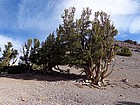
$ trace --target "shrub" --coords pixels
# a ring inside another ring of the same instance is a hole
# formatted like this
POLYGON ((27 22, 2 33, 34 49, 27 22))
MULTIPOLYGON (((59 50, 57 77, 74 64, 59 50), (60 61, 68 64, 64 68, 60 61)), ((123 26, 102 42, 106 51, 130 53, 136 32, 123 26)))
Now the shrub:
POLYGON ((4 66, 4 67, 0 69, 0 72, 7 72, 9 74, 19 74, 24 73, 28 71, 27 67, 25 65, 22 65, 18 66, 4 66))
POLYGON ((131 51, 128 47, 126 47, 122 48, 119 52, 118 50, 117 55, 126 56, 132 56, 132 52, 131 51))

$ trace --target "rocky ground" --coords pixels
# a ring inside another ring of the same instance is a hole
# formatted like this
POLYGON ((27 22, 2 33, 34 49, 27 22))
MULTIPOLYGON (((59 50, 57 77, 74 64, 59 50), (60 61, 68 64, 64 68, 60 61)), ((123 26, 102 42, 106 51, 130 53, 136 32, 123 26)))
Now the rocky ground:
MULTIPOLYGON (((107 87, 100 89, 95 88, 91 88, 73 80, 56 76, 45 76, 33 74, 27 74, 1 75, 0 78, 0 105, 140 105, 140 52, 133 52, 133 56, 132 57, 128 57, 116 56, 116 64, 113 73, 106 79, 107 87)), ((77 73, 80 71, 76 71, 77 73)), ((64 68, 66 67, 61 67, 64 68)))

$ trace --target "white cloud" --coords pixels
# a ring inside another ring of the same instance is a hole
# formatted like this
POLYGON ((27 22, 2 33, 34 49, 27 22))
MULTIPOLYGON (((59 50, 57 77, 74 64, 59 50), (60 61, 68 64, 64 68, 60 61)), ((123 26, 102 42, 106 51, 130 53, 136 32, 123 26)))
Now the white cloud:
POLYGON ((55 27, 53 26, 55 26, 57 22, 57 18, 56 18, 54 8, 55 10, 55 2, 51 1, 39 0, 40 1, 31 0, 27 1, 25 0, 20 3, 19 2, 18 11, 18 20, 17 25, 18 23, 18 28, 22 30, 28 30, 42 33, 47 33, 47 30, 48 32, 50 28, 54 28, 55 30, 55 27))
POLYGON ((68 8, 73 6, 76 7, 76 18, 80 16, 83 9, 84 8, 88 7, 92 10, 93 16, 95 11, 100 11, 102 10, 106 12, 110 15, 111 15, 111 19, 119 31, 125 32, 124 31, 132 33, 136 33, 140 32, 138 23, 140 23, 139 21, 140 13, 139 14, 140 8, 140 4, 139 0, 19 0, 18 3, 14 0, 13 1, 9 0, 5 1, 6 0, 0 0, 0 25, 0 29, 6 29, 11 31, 18 32, 22 34, 22 32, 26 32, 23 34, 37 34, 41 36, 43 34, 48 34, 54 31, 62 21, 61 19, 61 15, 63 14, 65 8, 68 8))
MULTIPOLYGON (((75 6, 77 11, 76 13, 79 14, 76 16, 80 16, 81 12, 83 8, 84 6, 84 8, 89 7, 91 10, 92 8, 92 13, 94 13, 96 11, 104 11, 108 13, 110 16, 111 14, 111 19, 119 31, 132 31, 128 29, 130 29, 130 27, 137 27, 134 23, 136 22, 132 20, 136 15, 137 14, 139 13, 140 8, 140 4, 137 0, 137 3, 136 0, 65 0, 65 2, 63 2, 63 6, 65 6, 62 8, 68 8, 74 6, 75 6), (133 25, 131 25, 132 23, 133 25)), ((134 29, 133 31, 135 31, 134 29)))
POLYGON ((114 16, 115 15, 111 16, 111 19, 115 25, 117 29, 121 32, 129 32, 129 29, 133 20, 133 18, 136 16, 130 15, 116 15, 114 16))
POLYGON ((20 53, 21 46, 21 44, 22 46, 21 41, 11 38, 13 37, 8 37, 4 35, 1 35, 0 33, 0 39, 1 39, 0 43, 0 47, 2 51, 0 53, 0 58, 2 54, 2 53, 5 48, 4 47, 5 44, 7 44, 7 42, 11 42, 13 45, 14 49, 18 50, 18 54, 19 53, 17 62, 14 64, 18 64, 19 58, 20 55, 21 57, 21 51, 20 53))
POLYGON ((140 16, 138 16, 134 18, 130 25, 129 29, 130 33, 133 33, 131 34, 136 33, 140 33, 140 16))
POLYGON ((1 49, 4 50, 4 45, 8 43, 6 42, 12 42, 14 48, 20 51, 21 46, 21 42, 17 40, 10 37, 8 37, 4 35, 0 35, 0 40, 1 38, 0 45, 1 49))
POLYGON ((54 1, 50 0, 42 0, 34 1, 36 0, 31 0, 25 1, 27 0, 22 0, 19 4, 18 6, 17 23, 18 28, 22 30, 28 30, 33 31, 36 33, 41 33, 45 34, 53 32, 58 26, 58 25, 62 23, 61 15, 65 12, 64 11, 65 8, 74 7, 72 6, 76 7, 76 18, 79 18, 83 9, 84 8, 88 7, 93 10, 92 11, 93 15, 91 16, 93 17, 95 11, 102 11, 100 10, 107 12, 111 17, 112 22, 114 23, 117 29, 121 32, 126 32, 135 33, 140 32, 139 29, 139 25, 135 23, 140 20, 139 19, 138 15, 140 15, 139 13, 140 9, 140 2, 136 0, 63 0, 59 1, 55 0, 54 1))
POLYGON ((100 11, 102 10, 115 15, 128 14, 133 14, 138 12, 137 10, 139 7, 136 2, 135 2, 132 0, 65 0, 64 4, 65 3, 64 7, 65 6, 67 8, 73 6, 74 6, 78 9, 77 10, 81 12, 84 6, 85 7, 89 7, 94 11, 100 11))

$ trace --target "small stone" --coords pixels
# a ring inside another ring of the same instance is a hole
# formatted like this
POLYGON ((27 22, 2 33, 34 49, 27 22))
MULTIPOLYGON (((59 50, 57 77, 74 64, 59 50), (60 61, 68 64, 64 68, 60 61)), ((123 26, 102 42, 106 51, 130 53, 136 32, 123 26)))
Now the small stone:
POLYGON ((136 88, 140 88, 140 83, 139 85, 138 83, 134 85, 136 88))
POLYGON ((128 81, 128 79, 122 79, 122 83, 123 82, 127 83, 128 81))
POLYGON ((93 81, 89 80, 85 80, 86 83, 91 83, 93 81))
POLYGON ((79 83, 84 83, 84 80, 83 79, 79 79, 75 81, 79 83))
POLYGON ((21 100, 21 101, 25 101, 22 97, 21 100))
POLYGON ((111 85, 108 81, 106 84, 107 85, 111 85))

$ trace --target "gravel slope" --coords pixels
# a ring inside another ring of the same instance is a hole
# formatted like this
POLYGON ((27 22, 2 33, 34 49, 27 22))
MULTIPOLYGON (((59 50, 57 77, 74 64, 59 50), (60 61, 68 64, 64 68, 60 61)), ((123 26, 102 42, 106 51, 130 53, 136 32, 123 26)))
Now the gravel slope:
POLYGON ((0 105, 140 105, 140 53, 133 52, 133 56, 131 57, 127 57, 117 56, 116 59, 116 65, 114 71, 111 76, 108 77, 106 81, 109 85, 103 89, 90 88, 90 87, 82 85, 81 83, 75 82, 75 80, 71 80, 63 79, 59 77, 44 76, 38 75, 23 74, 17 75, 8 75, 4 76, 2 74, 0 77, 0 105))

